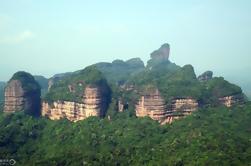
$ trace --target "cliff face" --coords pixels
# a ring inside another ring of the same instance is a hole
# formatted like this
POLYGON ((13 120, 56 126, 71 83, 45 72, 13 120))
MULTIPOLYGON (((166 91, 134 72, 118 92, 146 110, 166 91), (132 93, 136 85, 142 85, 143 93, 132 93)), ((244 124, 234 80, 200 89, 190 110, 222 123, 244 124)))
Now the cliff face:
POLYGON ((175 119, 179 119, 179 118, 190 114, 198 109, 198 102, 195 100, 191 98, 177 98, 172 100, 172 104, 170 105, 166 105, 163 98, 161 96, 160 92, 156 89, 155 92, 151 92, 145 95, 141 96, 141 97, 135 107, 136 107, 136 116, 139 117, 143 117, 148 116, 154 120, 158 121, 162 124, 170 123, 175 119))
POLYGON ((154 120, 163 121, 161 120, 165 119, 166 110, 166 106, 165 103, 158 90, 157 89, 153 92, 149 92, 149 93, 142 96, 141 97, 136 105, 136 116, 139 117, 143 117, 148 116, 154 120))
POLYGON ((196 100, 192 98, 188 97, 186 98, 179 98, 173 99, 171 103, 172 103, 170 108, 168 109, 167 114, 165 120, 161 124, 172 123, 174 120, 179 119, 185 116, 190 115, 190 114, 198 109, 198 104, 197 100, 196 100))
POLYGON ((226 106, 226 107, 230 107, 236 104, 243 104, 244 102, 244 98, 242 94, 237 94, 239 95, 235 95, 227 96, 219 98, 220 103, 226 106))
POLYGON ((21 72, 17 72, 13 77, 8 83, 5 89, 5 95, 4 93, 5 99, 4 108, 4 112, 8 112, 25 111, 25 113, 36 116, 40 116, 40 89, 38 84, 34 79, 29 73, 21 72))
POLYGON ((66 118, 71 121, 75 121, 82 120, 88 117, 92 116, 96 116, 103 117, 107 108, 107 100, 108 100, 105 94, 103 89, 101 87, 87 86, 85 89, 83 98, 82 103, 73 102, 65 101, 55 101, 51 104, 47 103, 48 102, 43 102, 42 107, 42 115, 47 117, 53 120, 61 119, 62 118, 66 118))
POLYGON ((8 83, 7 87, 5 89, 5 93, 4 95, 5 97, 4 112, 11 112, 20 111, 24 109, 24 100, 25 102, 24 90, 23 90, 21 82, 18 80, 12 80, 12 81, 8 83))

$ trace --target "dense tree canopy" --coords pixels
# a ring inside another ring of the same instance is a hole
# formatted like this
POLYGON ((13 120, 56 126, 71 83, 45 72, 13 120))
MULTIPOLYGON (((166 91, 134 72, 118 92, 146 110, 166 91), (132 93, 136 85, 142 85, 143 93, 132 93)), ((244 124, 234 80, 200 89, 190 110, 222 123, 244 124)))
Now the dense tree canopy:
POLYGON ((119 113, 110 120, 92 117, 85 120, 74 123, 65 120, 53 121, 43 118, 37 119, 22 113, 8 114, 0 113, 0 156, 3 158, 13 158, 21 165, 79 165, 83 164, 88 165, 188 165, 247 165, 251 163, 251 143, 250 138, 251 132, 250 128, 251 124, 251 106, 249 104, 243 107, 236 107, 229 109, 223 107, 200 110, 189 116, 170 125, 161 126, 156 122, 148 118, 136 118, 130 115, 129 112, 119 113))

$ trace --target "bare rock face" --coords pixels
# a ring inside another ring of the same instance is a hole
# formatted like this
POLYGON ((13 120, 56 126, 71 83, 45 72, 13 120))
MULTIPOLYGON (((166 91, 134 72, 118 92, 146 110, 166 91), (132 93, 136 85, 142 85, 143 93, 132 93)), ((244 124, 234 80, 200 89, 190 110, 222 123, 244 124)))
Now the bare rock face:
POLYGON ((50 104, 46 102, 43 102, 42 107, 42 115, 47 117, 53 120, 55 120, 63 118, 67 118, 68 120, 76 122, 77 121, 85 119, 88 117, 93 116, 103 117, 107 108, 107 99, 105 95, 103 94, 105 93, 101 87, 91 86, 87 86, 84 91, 84 94, 82 103, 73 102, 65 101, 54 101, 54 102, 50 104))
POLYGON ((198 108, 198 103, 195 99, 191 98, 177 98, 172 100, 172 104, 170 105, 166 105, 164 100, 159 92, 156 88, 155 92, 151 92, 145 95, 141 96, 141 97, 135 107, 136 107, 136 116, 139 117, 143 117, 148 116, 154 120, 156 120, 162 124, 170 123, 174 121, 172 120, 178 119, 187 115, 190 115, 194 110, 195 112, 198 108))
POLYGON ((139 117, 143 117, 148 116, 154 120, 161 121, 165 119, 166 110, 166 106, 164 100, 161 96, 159 91, 156 88, 156 90, 145 95, 141 96, 141 97, 136 105, 136 116, 139 117))
POLYGON ((25 72, 17 72, 8 83, 5 89, 5 95, 4 112, 10 112, 25 111, 25 113, 36 116, 40 116, 40 95, 41 93, 40 88, 38 84, 30 74, 25 72))
POLYGON ((197 100, 196 100, 192 98, 189 97, 185 98, 177 98, 172 100, 171 108, 167 111, 166 119, 160 124, 172 123, 174 120, 179 119, 185 116, 190 115, 190 114, 198 109, 198 104, 197 100))
POLYGON ((18 80, 12 80, 12 81, 8 83, 7 87, 5 89, 5 99, 4 112, 11 112, 20 111, 24 109, 24 100, 25 102, 24 94, 24 90, 23 90, 21 82, 18 80))
POLYGON ((202 82, 204 82, 212 79, 213 75, 213 72, 211 71, 207 71, 205 72, 198 77, 198 80, 202 82))
POLYGON ((226 106, 227 107, 232 107, 234 105, 239 104, 243 104, 244 102, 244 98, 242 94, 237 94, 239 95, 235 95, 227 96, 219 98, 220 103, 226 106))
POLYGON ((170 47, 170 45, 166 43, 167 44, 163 44, 159 49, 154 51, 151 53, 151 57, 152 59, 167 60, 169 59, 170 47))

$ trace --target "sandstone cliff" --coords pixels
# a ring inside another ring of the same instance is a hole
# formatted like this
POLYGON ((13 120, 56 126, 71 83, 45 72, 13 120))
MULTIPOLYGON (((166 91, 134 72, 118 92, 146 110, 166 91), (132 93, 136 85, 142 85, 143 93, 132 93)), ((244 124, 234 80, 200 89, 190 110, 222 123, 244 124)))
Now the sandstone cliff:
POLYGON ((156 90, 142 96, 141 97, 136 105, 136 116, 139 117, 143 117, 148 116, 154 120, 156 120, 161 121, 165 119, 166 115, 166 105, 163 98, 161 97, 160 93, 156 88, 156 90))
POLYGON ((24 91, 22 87, 21 82, 18 80, 14 80, 10 81, 5 89, 5 99, 4 112, 12 112, 19 111, 23 110, 24 106, 24 102, 25 100, 24 95, 24 91))
POLYGON ((148 116, 154 120, 158 121, 162 124, 171 123, 174 119, 178 119, 182 117, 190 114, 198 109, 198 103, 195 99, 191 98, 176 98, 172 100, 171 105, 166 105, 164 100, 159 92, 156 88, 155 92, 148 92, 148 94, 142 95, 135 107, 136 107, 136 116, 139 117, 143 117, 148 116))
POLYGON ((42 107, 42 115, 47 117, 53 120, 61 119, 62 118, 66 118, 71 121, 79 121, 91 116, 96 116, 103 117, 107 108, 107 95, 106 95, 104 90, 100 87, 92 86, 87 86, 84 91, 81 104, 77 102, 61 101, 55 101, 50 104, 47 102, 43 102, 42 107))
POLYGON ((244 102, 244 96, 242 94, 238 94, 236 95, 232 95, 219 98, 220 103, 226 106, 227 107, 232 107, 234 105, 239 104, 243 104, 244 102))
POLYGON ((30 74, 25 72, 18 72, 14 74, 12 78, 8 83, 5 89, 5 95, 4 112, 8 112, 25 111, 25 113, 36 116, 40 115, 40 94, 41 94, 39 85, 38 84, 30 74))

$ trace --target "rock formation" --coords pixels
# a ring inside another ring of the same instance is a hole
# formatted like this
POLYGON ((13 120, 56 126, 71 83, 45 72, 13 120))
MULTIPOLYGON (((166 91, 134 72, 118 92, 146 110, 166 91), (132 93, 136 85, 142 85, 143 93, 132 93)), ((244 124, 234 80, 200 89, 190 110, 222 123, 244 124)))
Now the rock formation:
POLYGON ((5 89, 5 95, 4 112, 8 112, 25 111, 25 113, 36 116, 40 116, 40 95, 41 93, 40 88, 38 84, 30 74, 25 72, 17 72, 8 83, 5 89))
POLYGON ((148 116, 154 120, 156 120, 161 121, 165 119, 166 113, 166 105, 163 98, 161 97, 160 93, 156 88, 155 91, 148 92, 148 93, 142 96, 141 97, 136 105, 136 116, 139 117, 143 117, 148 116))
POLYGON ((25 102, 24 95, 24 90, 23 90, 21 82, 18 80, 13 80, 11 81, 10 81, 5 89, 5 99, 4 112, 11 112, 20 111, 24 109, 24 100, 25 102))
POLYGON ((213 72, 211 71, 207 71, 205 72, 198 77, 198 80, 202 82, 206 81, 211 80, 213 76, 213 72))
POLYGON ((125 103, 120 97, 117 102, 118 112, 124 112, 127 108, 128 110, 128 103, 125 103))
POLYGON ((103 117, 107 108, 107 100, 108 100, 105 93, 101 87, 91 86, 87 86, 84 91, 84 95, 83 98, 82 103, 73 102, 65 101, 54 101, 54 102, 50 104, 47 102, 43 102, 42 107, 42 115, 47 117, 53 120, 61 119, 62 118, 66 118, 71 121, 79 121, 91 116, 96 116, 103 117))
POLYGON ((154 51, 151 53, 151 57, 152 59, 167 60, 169 59, 170 47, 170 45, 166 43, 167 44, 163 44, 159 49, 154 51))
POLYGON ((174 120, 179 119, 185 116, 190 115, 190 114, 198 109, 198 102, 194 99, 190 97, 185 97, 187 98, 178 98, 172 99, 171 106, 168 110, 166 116, 165 120, 161 123, 163 124, 168 123, 172 123, 174 120))
POLYGON ((226 106, 226 107, 230 107, 237 104, 243 104, 244 102, 244 98, 242 94, 239 94, 235 95, 227 96, 219 98, 220 103, 226 106))
POLYGON ((165 104, 165 102, 160 93, 156 88, 155 92, 149 92, 141 97, 135 107, 136 107, 136 116, 139 117, 143 117, 148 116, 154 120, 158 121, 162 124, 171 123, 174 119, 178 119, 182 117, 190 114, 198 109, 198 103, 195 99, 187 97, 188 98, 177 98, 173 99, 170 106, 165 104))

